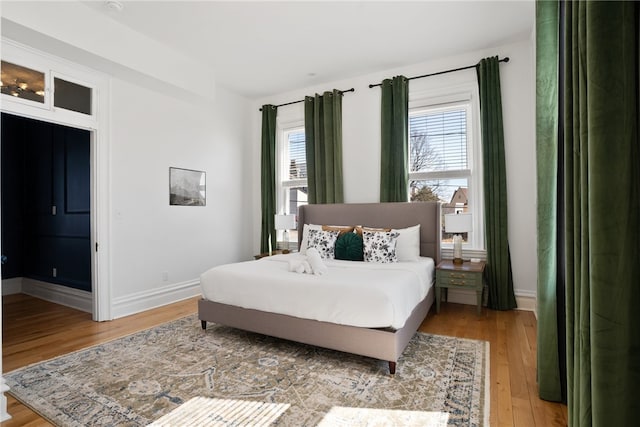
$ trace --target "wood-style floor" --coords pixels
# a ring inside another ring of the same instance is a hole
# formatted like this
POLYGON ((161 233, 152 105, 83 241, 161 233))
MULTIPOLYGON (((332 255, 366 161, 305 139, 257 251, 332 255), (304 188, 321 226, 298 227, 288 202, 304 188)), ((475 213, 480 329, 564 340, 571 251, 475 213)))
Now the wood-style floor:
MULTIPOLYGON (((490 359, 491 391, 490 414, 491 426, 515 426, 519 427, 540 426, 567 426, 567 410, 565 405, 542 401, 537 396, 536 373, 536 321, 533 313, 521 311, 496 312, 484 309, 482 316, 476 316, 476 306, 442 303, 440 315, 431 311, 419 329, 424 332, 490 341, 490 359)), ((166 322, 197 312, 197 298, 191 299, 109 322, 94 323, 89 314, 24 295, 11 295, 3 297, 3 370, 7 372, 34 363, 133 333, 166 322)), ((8 400, 8 412, 13 418, 2 423, 2 427, 27 426, 50 426, 50 424, 9 395, 8 400)))

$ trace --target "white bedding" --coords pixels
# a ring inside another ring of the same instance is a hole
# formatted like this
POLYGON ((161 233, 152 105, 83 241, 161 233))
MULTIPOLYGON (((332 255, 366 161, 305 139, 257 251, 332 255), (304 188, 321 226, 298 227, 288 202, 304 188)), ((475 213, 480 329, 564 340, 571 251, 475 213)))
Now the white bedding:
POLYGON ((258 260, 225 265, 215 267, 202 274, 200 282, 204 298, 216 302, 253 309, 339 324, 372 328, 402 328, 415 306, 427 295, 433 281, 434 263, 432 259, 421 257, 417 262, 403 262, 384 264, 334 260, 323 260, 329 269, 324 275, 300 274, 288 271, 290 259, 303 258, 298 254, 289 254, 262 258, 258 260))

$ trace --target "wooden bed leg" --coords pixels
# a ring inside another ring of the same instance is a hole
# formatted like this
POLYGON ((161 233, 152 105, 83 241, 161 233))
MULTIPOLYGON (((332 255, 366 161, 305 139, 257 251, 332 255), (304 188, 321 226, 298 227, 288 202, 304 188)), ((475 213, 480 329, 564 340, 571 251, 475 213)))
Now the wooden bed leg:
POLYGON ((201 325, 203 330, 207 330, 206 329, 207 322, 205 320, 201 320, 201 325))
POLYGON ((392 361, 390 361, 388 362, 389 366, 389 371, 391 375, 394 375, 396 371, 396 362, 392 361))

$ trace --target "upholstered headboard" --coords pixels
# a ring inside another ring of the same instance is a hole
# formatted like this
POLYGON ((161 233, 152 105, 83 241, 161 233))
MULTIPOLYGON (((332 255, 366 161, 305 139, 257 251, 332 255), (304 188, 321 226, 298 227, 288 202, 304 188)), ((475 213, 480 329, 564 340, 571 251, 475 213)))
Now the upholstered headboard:
POLYGON ((436 264, 440 261, 441 209, 439 202, 413 202, 411 203, 367 203, 345 204, 317 204, 300 206, 298 210, 298 243, 300 244, 302 237, 304 224, 337 225, 360 225, 374 227, 404 228, 420 224, 420 255, 433 258, 436 264))

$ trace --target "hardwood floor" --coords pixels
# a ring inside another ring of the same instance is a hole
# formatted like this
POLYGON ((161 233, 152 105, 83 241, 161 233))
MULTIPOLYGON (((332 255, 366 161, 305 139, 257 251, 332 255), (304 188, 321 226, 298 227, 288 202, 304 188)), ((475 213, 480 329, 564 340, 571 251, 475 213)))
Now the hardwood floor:
MULTIPOLYGON (((542 401, 537 396, 536 373, 536 321, 533 313, 522 311, 499 312, 483 309, 482 316, 476 316, 476 306, 442 303, 440 314, 435 315, 433 308, 419 329, 424 332, 475 339, 482 339, 490 342, 490 360, 491 394, 490 412, 491 426, 514 426, 518 427, 541 426, 567 426, 567 411, 565 405, 542 401)), ((108 322, 94 323, 89 314, 24 295, 10 295, 3 297, 3 368, 5 372, 60 355, 117 338, 166 322, 197 312, 197 297, 187 300, 127 317, 108 322)), ((9 395, 8 400, 8 411, 13 418, 2 423, 2 427, 27 426, 50 426, 50 424, 9 395)))
POLYGON ((506 426, 526 427, 541 426, 567 426, 567 405, 544 401, 538 398, 536 375, 536 347, 537 323, 533 312, 523 311, 494 311, 483 308, 481 316, 476 315, 476 306, 456 304, 442 303, 440 314, 434 314, 433 308, 420 327, 420 331, 435 334, 447 335, 465 338, 486 340, 490 342, 490 365, 491 387, 490 425, 499 427, 506 426))

